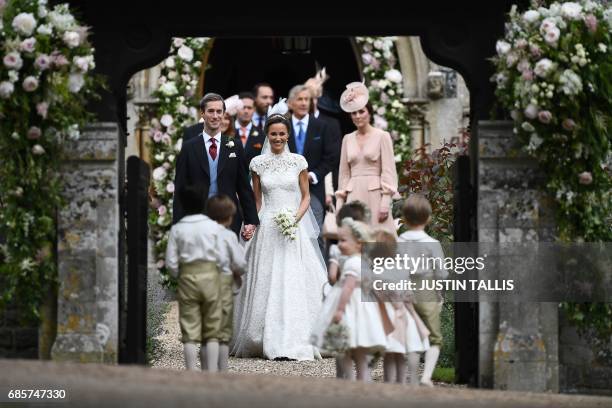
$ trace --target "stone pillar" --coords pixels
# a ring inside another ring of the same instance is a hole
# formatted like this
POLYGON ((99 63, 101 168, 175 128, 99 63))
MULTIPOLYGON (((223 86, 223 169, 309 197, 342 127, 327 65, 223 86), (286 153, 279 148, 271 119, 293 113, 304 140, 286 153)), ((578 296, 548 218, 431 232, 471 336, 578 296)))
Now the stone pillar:
POLYGON ((63 168, 64 187, 63 192, 67 204, 60 212, 58 218, 58 318, 57 337, 52 350, 52 359, 62 361, 117 363, 118 352, 118 287, 120 224, 118 180, 120 172, 119 161, 119 126, 112 122, 93 124, 83 132, 79 141, 70 143, 66 152, 66 161, 63 168))
MULTIPOLYGON (((528 242, 549 242, 553 240, 554 224, 550 202, 545 194, 541 192, 542 176, 538 171, 536 162, 518 150, 511 122, 491 121, 481 121, 478 125, 478 141, 479 145, 477 223, 479 242, 489 243, 528 242)), ((542 392, 546 391, 559 392, 558 337, 558 308, 556 303, 513 303, 509 302, 495 303, 481 302, 479 312, 479 386, 507 390, 542 392)), ((510 265, 502 265, 498 268, 516 276, 520 271, 510 265)))

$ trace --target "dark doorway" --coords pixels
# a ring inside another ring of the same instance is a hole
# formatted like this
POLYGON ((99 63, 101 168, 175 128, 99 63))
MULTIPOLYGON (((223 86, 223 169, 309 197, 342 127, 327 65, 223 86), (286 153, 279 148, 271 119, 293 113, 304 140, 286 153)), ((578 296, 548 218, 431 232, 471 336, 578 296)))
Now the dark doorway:
POLYGON ((344 134, 352 131, 353 127, 348 116, 342 112, 337 104, 340 95, 348 82, 361 81, 361 71, 358 58, 352 37, 316 37, 310 39, 309 53, 287 52, 282 38, 215 38, 207 63, 210 67, 206 72, 204 78, 204 92, 217 92, 225 97, 245 91, 250 91, 257 82, 266 82, 271 84, 275 92, 275 98, 287 96, 290 89, 295 85, 303 83, 315 74, 318 69, 325 67, 330 78, 325 84, 325 97, 334 102, 332 107, 325 110, 338 118, 341 122, 344 134))

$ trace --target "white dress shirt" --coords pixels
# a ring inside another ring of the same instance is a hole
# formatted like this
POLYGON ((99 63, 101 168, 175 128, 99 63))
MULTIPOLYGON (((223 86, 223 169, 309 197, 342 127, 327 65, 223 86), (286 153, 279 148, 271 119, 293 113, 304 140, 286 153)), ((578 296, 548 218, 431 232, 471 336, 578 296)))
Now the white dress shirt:
MULTIPOLYGON (((243 126, 241 124, 237 119, 234 124, 237 133, 239 138, 243 137, 242 136, 242 128, 243 126)), ((251 129, 254 125, 253 122, 249 122, 246 126, 244 126, 246 129, 246 134, 247 140, 250 135, 251 129)))
POLYGON ((173 276, 178 278, 179 268, 180 264, 185 264, 200 261, 220 263, 220 257, 222 246, 220 236, 225 228, 205 215, 201 214, 185 216, 171 228, 168 240, 165 263, 173 276))
POLYGON ((222 240, 221 265, 221 271, 223 274, 230 275, 234 272, 238 273, 239 275, 243 275, 246 271, 246 264, 245 251, 242 245, 239 244, 236 234, 231 230, 225 227, 219 236, 222 240))
MULTIPOLYGON (((307 131, 309 120, 309 114, 306 114, 301 120, 294 115, 292 115, 292 121, 295 137, 297 137, 297 132, 299 131, 299 127, 298 122, 302 122, 303 129, 305 134, 305 139, 307 136, 307 131)), ((318 178, 314 172, 308 172, 311 184, 315 185, 318 184, 318 178)), ((304 141, 304 147, 306 144, 306 138, 304 141)))

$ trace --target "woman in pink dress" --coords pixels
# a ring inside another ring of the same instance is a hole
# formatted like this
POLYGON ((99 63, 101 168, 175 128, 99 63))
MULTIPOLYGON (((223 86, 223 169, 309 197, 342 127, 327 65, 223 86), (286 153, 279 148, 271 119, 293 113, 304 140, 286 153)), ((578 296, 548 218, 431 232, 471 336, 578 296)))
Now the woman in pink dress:
POLYGON ((396 227, 391 212, 392 198, 397 195, 398 185, 398 177, 396 171, 392 140, 389 133, 372 126, 373 118, 373 110, 368 101, 369 95, 367 88, 362 83, 354 82, 349 84, 340 99, 340 104, 343 110, 351 114, 351 118, 357 129, 343 138, 340 161, 338 191, 335 192, 338 209, 346 202, 358 200, 367 204, 371 212, 370 225, 375 228, 379 227, 396 234, 396 227))

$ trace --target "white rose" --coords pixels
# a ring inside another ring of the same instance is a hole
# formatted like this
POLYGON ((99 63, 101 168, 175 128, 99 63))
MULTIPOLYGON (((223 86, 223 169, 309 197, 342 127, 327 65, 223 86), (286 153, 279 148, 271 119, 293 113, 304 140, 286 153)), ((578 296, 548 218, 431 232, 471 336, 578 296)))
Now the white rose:
POLYGON ((173 43, 174 47, 178 48, 182 46, 184 44, 185 40, 182 38, 178 38, 178 37, 173 39, 173 43))
POLYGON ((530 119, 534 119, 537 117, 539 110, 537 106, 533 104, 529 104, 525 109, 524 111, 524 115, 528 118, 530 119))
POLYGON ((163 84, 162 84, 159 89, 164 95, 168 96, 172 96, 178 93, 178 90, 174 82, 167 82, 163 84))
POLYGON ((69 74, 68 85, 70 92, 75 93, 79 92, 83 86, 85 82, 84 80, 84 76, 81 74, 75 73, 69 74))
POLYGON ((9 70, 11 71, 8 71, 8 77, 10 82, 13 83, 17 82, 19 78, 17 71, 13 70, 9 70))
POLYGON ((49 25, 40 25, 37 29, 37 33, 41 35, 51 35, 52 33, 52 27, 49 25))
POLYGON ((560 32, 559 28, 555 26, 548 30, 544 36, 546 42, 550 45, 556 45, 558 40, 560 36, 560 32))
POLYGON ((31 53, 35 50, 36 44, 36 40, 33 36, 22 41, 19 47, 21 51, 31 53))
POLYGON ((393 82, 398 83, 402 82, 402 75, 400 71, 396 69, 392 69, 386 72, 385 73, 385 78, 390 81, 393 82))
POLYGON ((27 76, 24 80, 22 84, 23 89, 27 92, 31 92, 35 91, 38 87, 39 84, 38 79, 32 76, 27 76))
POLYGON ((66 132, 69 139, 75 141, 79 139, 80 137, 80 133, 79 128, 77 124, 73 124, 68 127, 66 132))
POLYGON ((522 129, 528 132, 532 132, 536 129, 528 122, 523 122, 521 125, 522 129))
POLYGON ((175 66, 175 62, 174 57, 169 57, 164 61, 166 66, 166 67, 170 68, 174 68, 175 66))
POLYGON ((83 73, 87 72, 90 66, 90 59, 89 57, 85 57, 75 56, 73 59, 73 63, 76 68, 81 72, 83 73))
POLYGON ((537 62, 535 66, 534 71, 536 75, 543 78, 547 76, 553 68, 553 64, 551 60, 546 58, 543 58, 537 62))
POLYGON ((582 7, 580 4, 573 2, 566 2, 561 5, 561 15, 566 18, 570 20, 578 20, 582 18, 582 7))
POLYGON ((498 40, 496 44, 496 50, 499 56, 507 54, 510 50, 511 49, 511 45, 505 41, 501 40, 498 40))
POLYGON ((41 155, 45 153, 45 151, 43 147, 41 145, 37 144, 32 147, 32 153, 35 155, 41 155))
POLYGON ((17 52, 11 52, 4 56, 3 61, 4 65, 9 69, 11 69, 20 70, 23 65, 23 61, 19 53, 17 52))
POLYGON ((534 10, 529 10, 523 14, 523 18, 527 23, 532 24, 538 21, 540 17, 540 13, 534 10))
POLYGON ((13 83, 6 81, 4 81, 0 83, 0 97, 4 99, 5 99, 9 98, 14 91, 14 87, 13 83))
POLYGON ((542 35, 545 35, 551 28, 556 27, 556 21, 554 18, 548 17, 543 20, 540 26, 539 30, 542 35))
POLYGON ((154 169, 152 175, 154 180, 159 181, 160 181, 166 178, 167 174, 167 173, 166 169, 162 166, 161 166, 154 169))
POLYGON ((177 109, 180 114, 186 115, 190 112, 189 111, 188 107, 183 104, 180 104, 177 109))
POLYGON ((12 23, 12 27, 19 33, 26 36, 30 36, 33 32, 36 25, 36 21, 32 13, 20 13, 13 19, 12 23))
POLYGON ((38 9, 38 11, 37 13, 39 18, 43 18, 47 16, 48 12, 46 8, 45 7, 41 5, 38 9))
POLYGON ((56 28, 60 31, 65 31, 71 28, 75 25, 75 21, 73 16, 71 14, 63 13, 59 11, 53 11, 48 14, 48 21, 56 28))
POLYGON ((173 117, 169 114, 165 114, 161 117, 160 122, 163 126, 168 127, 174 122, 173 117))
POLYGON ((539 137, 537 133, 532 133, 530 138, 528 150, 535 150, 542 144, 543 140, 543 139, 539 137))
POLYGON ((73 31, 66 31, 63 36, 63 40, 69 48, 74 48, 79 46, 81 41, 81 37, 80 36, 77 32, 73 31))
POLYGON ((189 62, 192 61, 194 54, 192 49, 184 45, 179 48, 179 49, 177 53, 179 57, 185 61, 189 62))

